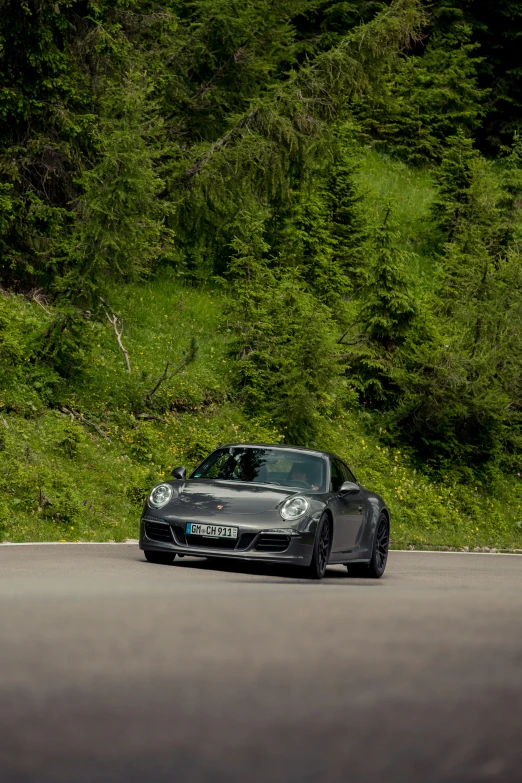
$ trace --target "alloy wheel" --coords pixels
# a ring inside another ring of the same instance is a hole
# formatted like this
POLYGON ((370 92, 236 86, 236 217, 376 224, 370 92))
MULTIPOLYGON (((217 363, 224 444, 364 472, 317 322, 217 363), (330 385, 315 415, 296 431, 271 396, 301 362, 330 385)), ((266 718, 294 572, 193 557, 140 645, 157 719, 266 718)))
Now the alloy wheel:
POLYGON ((376 561, 375 565, 379 571, 384 570, 387 560, 389 545, 389 527, 386 518, 383 516, 380 521, 376 536, 375 561, 376 561))
POLYGON ((330 552, 330 526, 327 519, 325 520, 321 529, 318 550, 318 563, 321 574, 325 571, 327 566, 330 552))

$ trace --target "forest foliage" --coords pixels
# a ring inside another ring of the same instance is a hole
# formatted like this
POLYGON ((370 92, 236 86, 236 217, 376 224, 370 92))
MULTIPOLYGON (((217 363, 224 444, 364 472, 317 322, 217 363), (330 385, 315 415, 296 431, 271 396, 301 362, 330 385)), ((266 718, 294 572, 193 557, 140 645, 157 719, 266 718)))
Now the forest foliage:
POLYGON ((177 290, 209 290, 224 309, 226 384, 219 364, 202 372, 197 408, 233 404, 256 426, 273 426, 287 443, 320 444, 333 422, 357 415, 384 448, 405 447, 414 465, 435 479, 488 484, 522 472, 522 270, 521 266, 522 214, 522 93, 518 49, 522 28, 522 2, 473 0, 345 0, 59 0, 0 0, 0 411, 30 421, 44 412, 66 410, 98 438, 111 414, 152 421, 186 411, 186 399, 172 388, 198 355, 197 337, 171 332, 151 369, 138 371, 132 350, 126 358, 128 327, 120 301, 127 287, 161 279, 177 290), (407 230, 401 197, 389 191, 375 201, 360 169, 369 149, 429 179, 433 199, 421 224, 407 230), (88 386, 101 335, 108 332, 121 353, 121 387, 104 388, 105 399, 86 398, 71 412, 71 395, 88 386))

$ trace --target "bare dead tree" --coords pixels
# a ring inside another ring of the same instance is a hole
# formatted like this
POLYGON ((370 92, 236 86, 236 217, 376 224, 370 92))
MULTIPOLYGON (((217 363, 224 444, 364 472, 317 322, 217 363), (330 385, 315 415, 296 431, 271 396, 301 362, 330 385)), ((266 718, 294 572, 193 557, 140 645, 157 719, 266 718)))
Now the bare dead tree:
POLYGON ((193 336, 189 347, 180 362, 169 375, 169 369, 171 365, 170 356, 167 360, 163 373, 157 380, 155 384, 145 395, 144 400, 145 404, 149 403, 152 397, 157 391, 161 385, 165 380, 169 380, 184 369, 185 367, 195 359, 198 349, 197 342, 193 336))
POLYGON ((107 318, 109 322, 112 326, 120 349, 124 357, 128 373, 131 373, 131 368, 129 356, 127 349, 124 346, 122 342, 123 326, 123 322, 121 318, 111 310, 109 314, 110 309, 104 299, 100 298, 107 318))
POLYGON ((154 395, 159 388, 162 383, 166 380, 168 376, 167 377, 168 370, 170 366, 170 359, 168 359, 166 363, 165 368, 161 376, 157 380, 155 384, 145 395, 145 402, 148 403, 153 395, 154 395))

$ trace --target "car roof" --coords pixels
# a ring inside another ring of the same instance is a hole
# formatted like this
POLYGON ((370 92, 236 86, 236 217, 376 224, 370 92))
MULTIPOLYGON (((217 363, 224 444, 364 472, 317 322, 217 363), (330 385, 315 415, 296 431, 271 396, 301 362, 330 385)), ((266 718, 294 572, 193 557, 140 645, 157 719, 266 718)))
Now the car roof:
POLYGON ((236 447, 253 448, 269 448, 279 450, 294 451, 308 454, 312 454, 324 457, 340 459, 340 461, 345 462, 335 454, 330 452, 317 449, 301 447, 283 444, 251 443, 231 443, 229 444, 223 444, 216 448, 232 448, 236 447))

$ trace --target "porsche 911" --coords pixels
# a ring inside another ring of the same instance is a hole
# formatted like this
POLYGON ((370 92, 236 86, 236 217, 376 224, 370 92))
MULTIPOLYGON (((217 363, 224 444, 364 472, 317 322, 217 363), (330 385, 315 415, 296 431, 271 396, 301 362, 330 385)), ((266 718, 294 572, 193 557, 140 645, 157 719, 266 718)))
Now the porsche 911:
POLYGON ((344 564, 352 577, 380 578, 385 571, 390 537, 390 512, 381 497, 363 487, 343 460, 329 452, 287 446, 255 444, 230 444, 217 448, 187 477, 185 467, 178 467, 173 472, 173 478, 153 488, 145 503, 140 526, 140 547, 149 563, 172 564, 177 556, 219 557, 234 560, 282 563, 301 567, 308 577, 320 580, 324 575, 328 564, 344 564))

